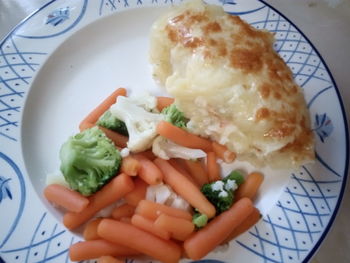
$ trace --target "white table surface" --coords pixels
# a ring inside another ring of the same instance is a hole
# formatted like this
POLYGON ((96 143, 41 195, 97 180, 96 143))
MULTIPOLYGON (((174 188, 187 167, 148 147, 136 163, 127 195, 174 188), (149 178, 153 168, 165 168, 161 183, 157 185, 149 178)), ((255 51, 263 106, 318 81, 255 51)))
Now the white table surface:
MULTIPOLYGON (((266 2, 277 8, 297 25, 308 37, 322 55, 330 69, 334 77, 342 96, 347 116, 350 116, 350 73, 350 0, 328 0, 334 3, 340 2, 339 4, 331 6, 320 0, 267 0, 266 2)), ((348 183, 346 189, 342 204, 337 217, 331 230, 322 244, 319 250, 310 262, 315 263, 346 263, 350 262, 350 187, 348 183)), ((24 18, 48 1, 49 0, 0 0, 0 40, 18 23, 24 18)))

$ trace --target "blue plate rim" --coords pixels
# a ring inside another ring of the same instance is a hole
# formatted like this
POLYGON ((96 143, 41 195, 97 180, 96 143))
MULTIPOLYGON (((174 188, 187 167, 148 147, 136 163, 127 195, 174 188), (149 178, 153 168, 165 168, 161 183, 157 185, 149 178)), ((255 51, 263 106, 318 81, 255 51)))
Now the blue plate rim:
POLYGON ((342 114, 343 121, 346 138, 345 137, 346 145, 346 160, 342 183, 341 189, 338 200, 333 212, 327 225, 324 230, 319 239, 303 261, 305 263, 310 261, 310 260, 315 254, 320 247, 322 243, 325 239, 331 228, 339 212, 339 209, 343 199, 345 190, 347 183, 349 168, 349 132, 346 113, 343 101, 337 85, 335 80, 328 66, 323 57, 318 50, 311 41, 298 26, 281 12, 277 9, 268 3, 264 0, 258 0, 276 12, 297 29, 300 34, 305 38, 316 53, 324 65, 326 70, 330 77, 334 85, 335 90, 337 95, 342 114))
MULTIPOLYGON (((316 53, 325 67, 326 70, 334 85, 334 86, 342 113, 342 117, 344 125, 346 148, 346 153, 345 160, 348 160, 345 164, 343 177, 342 184, 338 199, 331 216, 329 221, 320 237, 316 243, 305 258, 304 258, 303 262, 309 262, 318 250, 328 234, 329 234, 331 227, 332 227, 337 216, 344 197, 344 194, 348 179, 349 165, 349 128, 347 120, 347 117, 343 101, 337 84, 328 66, 323 57, 313 43, 295 23, 276 8, 264 0, 257 0, 262 3, 276 12, 293 26, 297 29, 297 30, 307 41, 316 53)), ((36 15, 40 11, 58 0, 50 0, 23 19, 5 35, 5 37, 0 40, 0 46, 1 48, 8 39, 12 35, 23 25, 32 17, 36 15)))

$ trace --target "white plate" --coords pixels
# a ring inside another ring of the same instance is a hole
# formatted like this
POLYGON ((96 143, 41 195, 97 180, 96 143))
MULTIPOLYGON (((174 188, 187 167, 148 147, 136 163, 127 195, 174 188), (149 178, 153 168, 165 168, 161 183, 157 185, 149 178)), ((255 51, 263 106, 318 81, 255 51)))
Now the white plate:
MULTIPOLYGON (((78 123, 89 111, 118 86, 123 86, 134 92, 146 90, 156 94, 162 93, 151 78, 151 70, 147 62, 148 36, 151 23, 173 2, 160 0, 94 0, 50 1, 15 28, 0 44, 0 262, 69 262, 67 250, 70 244, 79 240, 80 236, 65 229, 61 223, 62 213, 48 204, 42 197, 46 173, 59 168, 58 153, 61 143, 70 135, 76 132, 78 123)), ((336 85, 323 59, 304 34, 285 17, 262 1, 252 0, 222 1, 212 3, 223 4, 226 11, 240 15, 254 26, 276 32, 276 42, 275 47, 291 68, 298 83, 303 87, 316 137, 317 160, 315 164, 302 167, 299 171, 292 173, 264 170, 267 178, 256 203, 264 217, 259 223, 237 239, 209 254, 204 262, 307 262, 316 251, 332 224, 340 203, 346 182, 348 153, 348 135, 343 108, 336 85)))

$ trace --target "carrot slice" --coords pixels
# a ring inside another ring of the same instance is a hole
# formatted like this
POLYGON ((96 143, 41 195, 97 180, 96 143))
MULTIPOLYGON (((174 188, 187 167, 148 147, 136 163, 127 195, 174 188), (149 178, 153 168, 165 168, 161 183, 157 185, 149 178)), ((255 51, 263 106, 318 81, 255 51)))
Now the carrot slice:
POLYGON ((190 172, 192 177, 196 180, 197 183, 201 186, 209 182, 209 181, 207 173, 202 165, 200 161, 184 160, 184 163, 186 167, 190 172))
POLYGON ((220 168, 218 163, 217 162, 216 154, 213 152, 208 152, 207 155, 207 170, 210 183, 221 179, 220 174, 220 168))
POLYGON ((216 212, 215 208, 206 198, 196 186, 189 180, 185 176, 180 173, 174 168, 165 160, 158 158, 153 161, 161 170, 164 176, 164 181, 173 188, 173 190, 188 202, 202 213, 207 215, 209 219, 210 218, 214 217, 216 212))
POLYGON ((109 219, 103 219, 99 225, 98 230, 98 234, 105 239, 114 243, 120 244, 131 248, 145 254, 150 256, 162 262, 169 263, 174 263, 179 261, 181 256, 182 251, 180 246, 173 242, 169 240, 165 240, 153 235, 134 226, 109 219))
POLYGON ((111 256, 103 256, 99 258, 97 262, 100 263, 124 263, 124 261, 123 261, 111 256))
POLYGON ((249 174, 245 181, 244 181, 242 185, 240 185, 238 189, 235 193, 235 197, 237 201, 238 200, 244 197, 246 197, 252 200, 254 200, 259 188, 261 185, 264 179, 262 174, 257 172, 252 172, 254 173, 249 174))
POLYGON ((154 220, 162 213, 172 216, 185 219, 191 221, 192 219, 192 215, 187 211, 172 207, 162 204, 157 203, 147 200, 141 200, 136 208, 135 213, 143 216, 152 220, 154 220))
POLYGON ((47 200, 66 209, 66 210, 74 212, 79 212, 83 210, 89 204, 89 200, 85 197, 79 193, 64 186, 57 184, 51 184, 47 186, 46 186, 44 190, 44 195, 47 200))
POLYGON ((213 150, 217 156, 218 157, 224 161, 224 162, 229 163, 233 162, 236 158, 236 154, 228 149, 227 147, 216 142, 212 142, 212 146, 213 150))
POLYGON ((195 228, 194 224, 190 221, 181 218, 170 216, 166 214, 162 214, 155 220, 154 224, 155 226, 160 228, 166 231, 171 233, 172 238, 176 239, 177 240, 183 241, 193 232, 195 228))
POLYGON ((83 234, 84 239, 88 241, 91 240, 95 240, 100 239, 100 238, 97 233, 97 228, 99 223, 101 222, 102 218, 98 218, 93 220, 89 222, 88 222, 84 229, 83 234))
POLYGON ((70 246, 69 250, 69 254, 71 261, 79 261, 93 259, 98 258, 105 255, 118 256, 125 256, 136 255, 140 253, 135 250, 122 245, 116 244, 105 240, 99 239, 100 240, 95 240, 79 242, 74 244, 70 246))
POLYGON ((138 214, 136 214, 132 216, 131 221, 132 224, 140 229, 155 235, 163 239, 168 240, 170 239, 170 233, 162 228, 158 227, 153 223, 155 222, 151 220, 138 214))
POLYGON ((200 149, 201 149, 206 152, 212 151, 212 146, 211 141, 188 132, 170 123, 165 121, 162 121, 158 123, 157 128, 157 133, 162 136, 178 144, 189 148, 200 149))
POLYGON ((64 215, 63 220, 64 225, 69 229, 74 229, 78 227, 94 216, 98 212, 102 209, 122 198, 134 188, 134 184, 131 178, 124 174, 120 174, 114 178, 107 184, 101 189, 89 198, 90 203, 85 209, 78 213, 69 212, 64 215))
POLYGON ((117 219, 117 220, 123 217, 130 217, 134 214, 135 210, 135 206, 133 206, 129 204, 124 204, 122 205, 117 207, 113 209, 111 216, 115 219, 117 219))
POLYGON ((80 124, 79 127, 80 131, 83 131, 87 127, 92 124, 94 125, 97 121, 101 115, 109 109, 111 105, 115 103, 118 96, 126 96, 126 89, 122 88, 119 88, 116 90, 110 95, 100 104, 91 112, 88 115, 80 124))
POLYGON ((169 97, 158 96, 157 99, 157 108, 160 112, 161 111, 166 107, 170 106, 174 101, 174 99, 169 97))
POLYGON ((139 177, 143 179, 147 184, 152 185, 158 184, 162 182, 163 178, 163 175, 159 168, 151 161, 142 155, 137 154, 133 156, 136 160, 138 160, 141 166, 140 170, 139 171, 139 177))
POLYGON ((247 231, 260 220, 261 216, 260 211, 256 208, 254 207, 253 211, 248 216, 240 225, 235 228, 225 240, 223 243, 226 243, 237 237, 243 233, 247 231))
POLYGON ((249 215, 253 210, 253 205, 251 200, 247 198, 243 198, 238 201, 228 210, 227 210, 216 217, 211 221, 207 225, 185 240, 184 244, 184 248, 187 255, 193 260, 198 260, 206 255, 225 240, 235 228, 237 228, 249 215))
POLYGON ((139 202, 145 198, 148 185, 147 183, 140 178, 136 178, 134 181, 134 185, 135 185, 134 189, 132 191, 125 195, 124 200, 125 198, 126 203, 135 207, 136 207, 139 202))
POLYGON ((141 166, 138 160, 137 160, 131 156, 127 156, 122 159, 121 172, 126 174, 130 176, 135 176, 137 175, 139 170, 140 170, 141 166))

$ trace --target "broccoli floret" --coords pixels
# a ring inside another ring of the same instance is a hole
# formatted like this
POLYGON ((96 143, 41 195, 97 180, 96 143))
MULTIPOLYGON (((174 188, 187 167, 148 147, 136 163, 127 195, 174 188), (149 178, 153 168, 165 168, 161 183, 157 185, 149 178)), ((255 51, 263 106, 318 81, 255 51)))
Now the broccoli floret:
POLYGON ((114 116, 113 116, 109 110, 107 110, 99 119, 96 124, 117 132, 123 135, 128 136, 128 131, 126 126, 125 123, 114 116))
POLYGON ((227 210, 232 206, 234 199, 234 192, 238 187, 240 185, 245 181, 242 175, 239 171, 233 171, 227 176, 221 180, 217 180, 217 181, 203 185, 201 189, 202 192, 207 198, 216 208, 218 214, 219 214, 227 210))
POLYGON ((223 179, 223 182, 227 183, 228 180, 234 180, 237 185, 238 186, 239 186, 244 182, 244 178, 242 174, 238 171, 234 170, 236 171, 233 171, 227 176, 223 179))
POLYGON ((93 127, 71 137, 63 144, 60 150, 60 154, 61 164, 60 168, 66 180, 71 188, 86 196, 93 194, 109 181, 118 172, 121 162, 121 157, 119 152, 110 139, 108 139, 102 131, 97 127, 93 127))
POLYGON ((217 214, 219 214, 227 210, 232 206, 233 200, 233 193, 232 191, 228 191, 224 189, 225 184, 222 180, 218 180, 218 181, 212 183, 204 184, 201 189, 202 192, 207 198, 215 207, 217 212, 217 214))
POLYGON ((165 115, 165 121, 169 122, 178 127, 182 128, 186 128, 186 123, 187 125, 188 119, 184 116, 183 112, 179 111, 175 105, 176 104, 171 104, 171 105, 163 109, 161 113, 165 115))
POLYGON ((197 229, 204 227, 207 223, 208 222, 208 218, 207 215, 199 213, 200 212, 197 212, 193 215, 192 220, 193 224, 195 225, 197 229))

